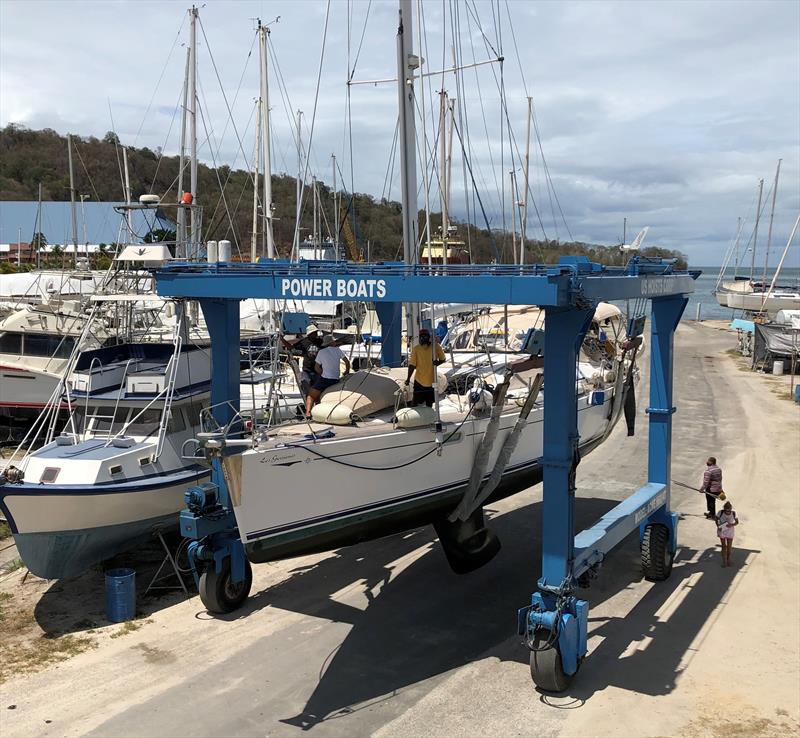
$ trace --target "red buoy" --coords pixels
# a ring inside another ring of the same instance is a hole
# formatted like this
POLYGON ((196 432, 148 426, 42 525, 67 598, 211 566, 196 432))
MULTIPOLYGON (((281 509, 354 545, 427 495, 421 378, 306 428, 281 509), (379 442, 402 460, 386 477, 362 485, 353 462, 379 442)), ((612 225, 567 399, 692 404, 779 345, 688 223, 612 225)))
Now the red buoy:
POLYGON ((187 205, 191 205, 193 201, 193 197, 192 193, 188 192, 184 192, 181 198, 181 204, 187 205))

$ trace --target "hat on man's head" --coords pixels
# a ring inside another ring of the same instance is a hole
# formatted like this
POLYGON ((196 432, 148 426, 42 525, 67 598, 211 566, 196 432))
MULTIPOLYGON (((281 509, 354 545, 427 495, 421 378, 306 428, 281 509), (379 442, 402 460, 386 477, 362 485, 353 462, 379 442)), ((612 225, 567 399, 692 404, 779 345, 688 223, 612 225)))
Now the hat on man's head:
POLYGON ((427 328, 424 327, 419 329, 419 335, 430 335, 430 330, 427 328))
POLYGON ((332 335, 328 334, 323 337, 322 341, 322 345, 323 347, 327 347, 332 345, 335 343, 335 339, 332 335))
POLYGON ((319 331, 318 327, 314 324, 312 323, 307 326, 307 327, 305 331, 305 335, 308 336, 319 331))

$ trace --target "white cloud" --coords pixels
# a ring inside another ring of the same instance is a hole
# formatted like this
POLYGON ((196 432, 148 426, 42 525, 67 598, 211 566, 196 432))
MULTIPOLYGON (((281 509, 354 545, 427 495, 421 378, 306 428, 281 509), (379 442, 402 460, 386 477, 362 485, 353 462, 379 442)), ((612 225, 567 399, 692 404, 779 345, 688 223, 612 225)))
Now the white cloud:
MULTIPOLYGON (((771 180, 777 158, 784 157, 774 233, 786 235, 800 207, 800 5, 792 2, 587 2, 535 3, 511 1, 508 5, 526 83, 521 78, 505 4, 500 2, 506 94, 517 147, 524 148, 526 91, 534 95, 544 151, 572 235, 587 241, 614 242, 621 234, 623 216, 629 217, 629 230, 651 224, 651 238, 662 245, 685 249, 698 259, 719 262, 737 221, 750 205, 759 176, 771 180)), ((0 121, 101 136, 110 128, 109 100, 119 136, 127 143, 176 151, 179 125, 173 118, 183 79, 187 15, 179 3, 125 0, 116 3, 4 0, 0 4, 0 121)), ((199 65, 208 123, 219 151, 218 161, 240 167, 252 149, 252 102, 257 94, 256 54, 251 55, 253 16, 268 21, 281 15, 270 36, 290 100, 284 101, 274 64, 269 82, 273 112, 273 169, 294 172, 296 159, 289 118, 299 106, 311 124, 326 4, 314 1, 210 0, 200 13, 225 94, 221 93, 203 33, 199 31, 199 65), (229 121, 225 98, 231 106, 244 155, 229 121)), ((496 64, 464 72, 464 100, 474 174, 493 224, 499 224, 501 201, 510 202, 508 170, 512 168, 506 139, 502 150, 496 64)), ((345 123, 348 34, 347 4, 333 0, 311 160, 316 175, 330 182, 330 155, 335 152, 349 184, 348 129, 345 123)), ((392 85, 352 87, 354 189, 381 196, 391 153, 396 116, 396 91, 392 85)), ((396 5, 374 2, 354 75, 361 80, 394 76, 396 5)), ((458 4, 462 62, 487 59, 501 45, 488 2, 476 4, 486 43, 466 5, 458 4)), ((427 69, 450 63, 453 18, 442 18, 440 2, 424 3, 427 69)), ((540 156, 533 148, 531 182, 548 236, 566 236, 559 215, 552 212, 540 156)), ((350 32, 351 67, 362 35, 367 3, 354 3, 350 32)), ((453 204, 457 217, 465 214, 461 161, 455 158, 453 204)), ((429 120, 436 118, 439 79, 430 79, 426 104, 429 120)), ((204 145, 200 156, 210 161, 212 147, 204 145)), ((396 165, 391 195, 398 193, 396 165)), ((445 84, 457 96, 451 75, 445 84)))

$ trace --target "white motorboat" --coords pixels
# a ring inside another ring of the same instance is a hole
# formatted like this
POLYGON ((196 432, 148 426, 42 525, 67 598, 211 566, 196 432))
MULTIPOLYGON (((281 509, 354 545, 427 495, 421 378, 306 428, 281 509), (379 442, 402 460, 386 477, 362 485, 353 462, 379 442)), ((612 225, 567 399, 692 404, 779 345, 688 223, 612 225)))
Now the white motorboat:
MULTIPOLYGON (((175 526, 186 486, 209 478, 207 469, 182 457, 184 443, 200 431, 200 408, 208 398, 210 375, 208 356, 197 347, 183 348, 179 339, 172 344, 122 344, 80 353, 60 401, 68 403, 71 411, 65 432, 55 436, 52 425, 44 429, 46 443, 0 474, 0 508, 8 521, 23 563, 36 575, 48 579, 73 576, 151 535, 156 530, 175 526)), ((48 421, 44 412, 40 423, 48 421)))

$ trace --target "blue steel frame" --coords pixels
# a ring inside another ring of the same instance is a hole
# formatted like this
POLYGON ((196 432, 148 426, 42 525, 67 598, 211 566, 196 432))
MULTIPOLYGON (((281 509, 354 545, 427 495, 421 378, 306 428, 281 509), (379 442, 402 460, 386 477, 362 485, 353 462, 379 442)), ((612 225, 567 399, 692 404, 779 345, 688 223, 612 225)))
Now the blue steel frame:
MULTIPOLYGON (((519 631, 531 638, 535 630, 548 630, 559 649, 565 674, 574 674, 587 651, 588 603, 572 596, 577 580, 634 530, 658 522, 670 530, 670 551, 676 548, 677 516, 670 511, 669 502, 673 391, 673 338, 697 274, 675 271, 672 262, 634 257, 625 268, 604 267, 580 257, 563 257, 558 265, 424 265, 265 261, 252 264, 174 264, 157 272, 157 291, 161 296, 199 300, 209 328, 213 369, 211 392, 216 420, 223 426, 230 421, 239 404, 239 348, 238 301, 247 297, 280 299, 302 297, 320 300, 361 300, 373 302, 382 325, 382 363, 400 365, 401 303, 456 302, 498 304, 536 304, 545 309, 546 323, 544 361, 547 380, 544 424, 542 574, 530 605, 518 612, 519 631), (648 464, 648 482, 584 532, 574 535, 575 472, 578 463, 577 396, 574 369, 578 353, 598 301, 652 298, 648 464)), ((243 553, 219 459, 214 459, 212 474, 225 515, 207 521, 184 510, 180 517, 183 535, 192 538, 197 558, 215 561, 220 568, 225 556, 231 555, 234 582, 244 577, 243 553)))

